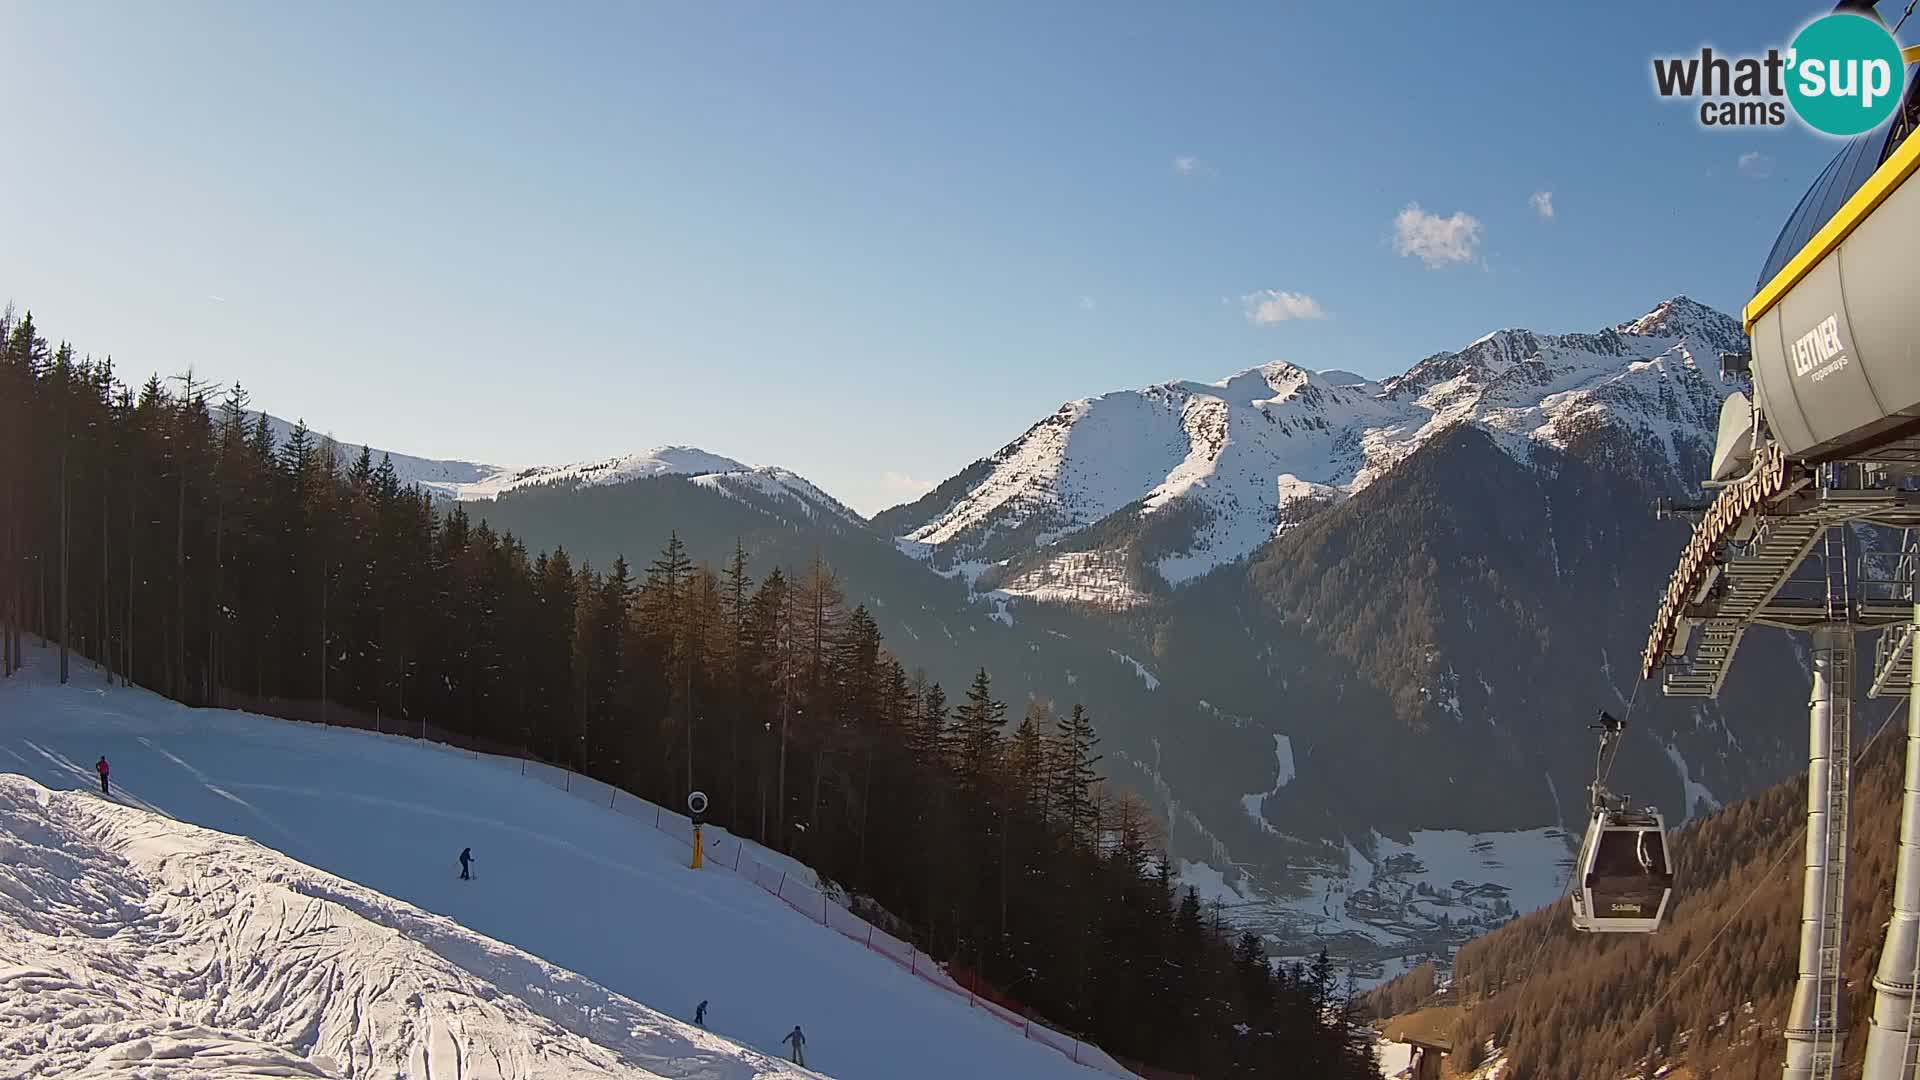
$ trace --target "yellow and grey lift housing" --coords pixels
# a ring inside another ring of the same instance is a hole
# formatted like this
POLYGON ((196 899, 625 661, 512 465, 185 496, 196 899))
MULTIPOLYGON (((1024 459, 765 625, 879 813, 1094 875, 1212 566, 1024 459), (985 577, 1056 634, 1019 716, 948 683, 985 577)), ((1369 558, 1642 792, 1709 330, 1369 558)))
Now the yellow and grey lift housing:
POLYGON ((1851 141, 1810 188, 1777 240, 1743 320, 1751 341, 1751 370, 1758 408, 1769 434, 1790 459, 1815 462, 1852 456, 1920 432, 1920 278, 1914 262, 1920 251, 1920 185, 1908 183, 1920 162, 1920 140, 1910 139, 1920 102, 1911 77, 1903 108, 1887 126, 1851 141))
MULTIPOLYGON (((1723 405, 1709 483, 1719 490, 1702 515, 1666 589, 1642 658, 1642 677, 1659 680, 1668 695, 1716 697, 1747 627, 1757 624, 1803 630, 1831 618, 1824 605, 1783 590, 1788 576, 1829 527, 1855 521, 1905 528, 1916 512, 1912 477, 1920 474, 1920 206, 1920 137, 1920 73, 1910 68, 1903 105, 1886 125, 1849 141, 1804 196, 1774 243, 1744 316, 1752 352, 1731 362, 1750 373, 1754 398, 1732 394, 1723 405), (1821 483, 1821 469, 1852 469, 1845 483, 1821 483)), ((1855 611, 1856 617, 1906 622, 1910 612, 1890 604, 1888 612, 1855 611)), ((1920 47, 1905 51, 1910 64, 1920 62, 1920 47)))
POLYGON ((1920 162, 1920 90, 1910 69, 1902 106, 1885 126, 1850 141, 1805 195, 1773 247, 1743 321, 1752 345, 1747 357, 1722 359, 1752 375, 1753 400, 1734 394, 1723 409, 1709 486, 1719 487, 1682 552, 1650 630, 1641 671, 1669 696, 1717 697, 1747 628, 1757 625, 1811 632, 1807 828, 1798 968, 1785 1030, 1784 1080, 1826 1080, 1847 1057, 1844 973, 1855 641, 1858 631, 1879 629, 1868 693, 1909 696, 1909 741, 1892 907, 1873 984, 1874 1004, 1861 1074, 1867 1080, 1915 1080, 1920 1028, 1920 688, 1914 681, 1920 607, 1920 265, 1920 185, 1911 182, 1920 162), (1899 532, 1897 551, 1874 550, 1854 563, 1848 541, 1861 523, 1899 532), (1820 567, 1820 582, 1795 576, 1803 562, 1820 567))

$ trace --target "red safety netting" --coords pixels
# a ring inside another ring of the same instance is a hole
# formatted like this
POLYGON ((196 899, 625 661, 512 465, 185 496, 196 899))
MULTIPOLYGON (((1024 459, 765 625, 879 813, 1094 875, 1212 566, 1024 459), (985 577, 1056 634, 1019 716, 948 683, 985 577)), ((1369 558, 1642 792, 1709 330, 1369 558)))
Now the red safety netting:
MULTIPOLYGON (((752 862, 751 879, 759 886, 771 894, 778 896, 786 878, 786 874, 758 862, 752 862)), ((743 865, 742 872, 747 869, 743 865)))
POLYGON ((1082 1064, 1116 1077, 1133 1077, 1133 1074, 1112 1057, 1092 1044, 1081 1042, 1077 1044, 1075 1060, 1082 1064))
POLYGON ((1042 1043, 1070 1057, 1074 1057, 1078 1044, 1078 1040, 1040 1025, 1030 1025, 1027 1034, 1029 1038, 1042 1043))
POLYGON ((569 789, 572 774, 568 771, 545 763, 535 762, 525 762, 523 771, 524 775, 563 790, 569 789))
POLYGON ((871 936, 876 930, 869 923, 839 905, 828 903, 825 910, 825 925, 850 939, 863 945, 870 945, 871 936))
POLYGON ((868 947, 894 961, 904 968, 912 970, 916 967, 916 951, 912 945, 882 930, 874 927, 869 936, 868 947))
POLYGON ((916 952, 913 969, 919 977, 960 997, 972 1000, 969 991, 955 981, 947 971, 923 952, 916 952))
POLYGON ((1024 1031, 1029 1026, 1026 1017, 1019 1012, 984 997, 977 997, 974 1004, 1013 1027, 1024 1031))
MULTIPOLYGON (((987 1012, 1032 1039, 1100 1072, 1133 1080, 1143 1076, 1181 1080, 1193 1079, 1149 1068, 1131 1071, 1097 1047, 1033 1022, 1024 1006, 962 967, 946 968, 906 941, 873 926, 796 873, 771 867, 751 857, 743 840, 717 828, 703 833, 705 865, 738 873, 814 921, 890 959, 923 980, 987 1012)), ((332 704, 254 697, 229 690, 218 694, 220 706, 297 721, 310 722, 420 740, 491 763, 653 827, 691 846, 691 820, 604 782, 531 757, 518 748, 461 735, 435 726, 371 714, 332 704)))
POLYGON ((677 814, 659 813, 657 817, 657 827, 663 832, 677 839, 691 847, 692 841, 692 824, 690 820, 677 814))
POLYGON ((604 807, 613 807, 617 789, 604 782, 574 774, 569 791, 576 797, 604 807))
POLYGON ((824 894, 789 874, 784 879, 777 895, 791 906, 814 921, 825 924, 829 905, 824 894))
POLYGON ((704 857, 708 863, 715 866, 738 870, 743 862, 744 846, 740 840, 722 830, 707 828, 704 832, 704 857))

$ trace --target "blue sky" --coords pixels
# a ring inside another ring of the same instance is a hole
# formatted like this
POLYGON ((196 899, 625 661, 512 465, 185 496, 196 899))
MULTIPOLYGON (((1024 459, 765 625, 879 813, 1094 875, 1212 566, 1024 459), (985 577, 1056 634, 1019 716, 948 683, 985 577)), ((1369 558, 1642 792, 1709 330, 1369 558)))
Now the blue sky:
POLYGON ((1274 359, 1381 376, 1500 326, 1595 330, 1682 292, 1732 312, 1745 300, 1776 230, 1834 146, 1800 129, 1713 133, 1650 90, 1651 56, 1779 44, 1818 9, 1805 4, 1120 4, 1058 3, 675 3, 508 5, 10 4, 0 88, 8 151, 0 171, 0 296, 32 309, 50 331, 137 374, 184 370, 249 386, 257 406, 396 451, 520 464, 577 460, 674 442, 800 471, 863 511, 900 501, 999 447, 1066 399, 1176 378, 1209 380, 1274 359))

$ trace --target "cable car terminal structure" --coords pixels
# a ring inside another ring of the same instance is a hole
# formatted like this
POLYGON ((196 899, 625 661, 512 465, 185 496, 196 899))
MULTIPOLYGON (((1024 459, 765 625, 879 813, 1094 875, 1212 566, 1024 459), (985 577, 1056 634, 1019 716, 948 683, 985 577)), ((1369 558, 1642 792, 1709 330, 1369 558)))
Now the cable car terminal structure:
MULTIPOLYGON (((1811 635, 1807 827, 1798 975, 1786 1031, 1785 1080, 1833 1077, 1844 1050, 1844 910, 1857 634, 1877 634, 1865 673, 1869 696, 1907 697, 1908 724, 1903 801, 1892 910, 1875 978, 1862 1080, 1914 1080, 1920 1052, 1920 693, 1915 693, 1920 552, 1920 185, 1908 182, 1920 164, 1920 81, 1910 66, 1905 101, 1889 124, 1849 142, 1808 191, 1778 238, 1743 317, 1751 353, 1722 358, 1723 368, 1750 376, 1752 395, 1732 394, 1723 405, 1708 486, 1718 490, 1710 504, 1682 511, 1699 516, 1650 628, 1640 674, 1672 697, 1716 697, 1749 627, 1763 625, 1811 635), (1857 560, 1848 555, 1868 525, 1900 539, 1857 560)), ((1639 827, 1642 837, 1664 826, 1606 795, 1603 769, 1595 781, 1593 818, 1574 891, 1575 925, 1582 929, 1651 930, 1667 909, 1663 894, 1651 918, 1608 925, 1608 898, 1585 887, 1609 879, 1594 872, 1601 841, 1639 827)), ((1613 842, 1637 855, 1641 877, 1656 877, 1647 843, 1631 838, 1613 842)), ((1653 845, 1666 873, 1663 837, 1653 845)), ((1903 55, 1910 65, 1920 60, 1920 48, 1903 55)))

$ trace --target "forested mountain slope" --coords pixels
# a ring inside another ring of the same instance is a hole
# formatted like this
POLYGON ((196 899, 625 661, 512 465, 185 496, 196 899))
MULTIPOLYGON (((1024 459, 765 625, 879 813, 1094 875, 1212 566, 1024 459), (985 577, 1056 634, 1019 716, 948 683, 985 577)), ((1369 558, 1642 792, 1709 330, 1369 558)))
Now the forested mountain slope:
MULTIPOLYGON (((1072 403, 1003 453, 969 468, 924 500, 862 522, 778 490, 728 488, 717 475, 564 471, 466 507, 475 519, 598 567, 650 559, 676 530, 693 560, 723 566, 739 544, 755 566, 803 570, 818 552, 839 572, 850 601, 864 603, 902 665, 953 687, 984 663, 1008 699, 1087 703, 1105 740, 1104 771, 1154 804, 1185 880, 1201 885, 1286 950, 1308 953, 1324 940, 1358 964, 1393 966, 1505 917, 1452 884, 1497 885, 1499 903, 1522 908, 1550 897, 1560 826, 1577 822, 1591 758, 1588 720, 1635 697, 1632 660, 1686 524, 1654 519, 1653 498, 1685 494, 1703 469, 1724 381, 1713 358, 1738 330, 1728 317, 1680 298, 1590 335, 1504 330, 1423 359, 1381 384, 1336 384, 1281 364, 1213 384, 1177 384, 1072 403), (1176 441, 1166 470, 1127 474, 1161 435, 1176 441), (1298 455, 1316 446, 1332 471, 1296 486, 1298 455), (1220 545, 1249 527, 1262 541, 1230 559, 1220 545), (1419 907, 1418 882, 1447 893, 1438 907, 1419 907), (911 523, 939 506, 947 523, 929 531, 911 523)), ((1644 701, 1618 770, 1624 786, 1681 820, 1780 778, 1796 759, 1800 717, 1778 705, 1797 697, 1804 659, 1785 636, 1760 632, 1723 702, 1644 701)))
MULTIPOLYGON (((477 686, 530 655, 557 666, 585 603, 616 607, 677 537, 673 586, 728 597, 735 554, 748 591, 780 569, 789 584, 830 566, 847 609, 862 607, 902 670, 954 692, 985 666, 1014 712, 1086 705, 1102 742, 1101 772, 1146 801, 1171 850, 1174 877, 1227 904, 1278 951, 1304 959, 1326 943, 1366 978, 1384 975, 1552 897, 1558 859, 1590 773, 1590 717, 1635 699, 1632 658, 1686 526, 1653 518, 1654 496, 1683 494, 1704 468, 1715 406, 1731 385, 1710 361, 1734 323, 1679 297, 1639 317, 1586 335, 1500 330, 1376 384, 1339 384, 1275 365, 1219 384, 1179 383, 1067 410, 1003 461, 966 469, 935 496, 986 513, 978 522, 893 535, 931 502, 862 520, 797 476, 683 448, 513 474, 512 484, 451 514, 443 497, 407 499, 402 471, 361 450, 324 454, 310 431, 224 421, 177 435, 163 386, 72 414, 82 430, 108 422, 136 456, 121 465, 92 443, 71 456, 75 476, 99 476, 110 497, 80 506, 74 565, 115 602, 81 617, 78 634, 123 651, 126 608, 173 616, 157 654, 134 648, 180 694, 278 686, 303 699, 375 694, 381 709, 446 708, 548 740, 542 752, 576 756, 595 741, 629 759, 628 730, 582 705, 581 669, 553 679, 536 666, 511 721, 493 721, 477 686), (1184 451, 1137 486, 1100 449, 1145 446, 1172 416, 1184 451), (1039 592, 1015 581, 1036 558, 1078 581, 1130 582, 1127 603, 1039 592), (126 536, 171 519, 164 493, 183 476, 195 531, 122 555, 126 536), (223 609, 113 582, 172 564, 189 598, 222 595, 223 609), (190 644, 248 618, 285 625, 258 644, 217 632, 208 664, 195 669, 190 644), (1270 473, 1308 445, 1328 450, 1327 473, 1301 487, 1270 473), (326 555, 347 542, 413 546, 365 566, 326 555), (350 489, 376 492, 377 514, 304 478, 330 471, 350 489), (265 586, 223 567, 276 560, 285 577, 265 586), (1065 531, 1044 522, 1117 500, 1120 508, 1065 531), (450 626, 488 627, 475 649, 449 654, 450 626), (261 479, 290 458, 307 462, 285 493, 261 479), (1219 544, 1257 524, 1262 540, 1232 559, 1219 544), (418 592, 430 573, 447 573, 444 598, 418 592), (274 513, 266 530, 246 524, 264 506, 274 513)), ((1805 656, 1783 635, 1756 633, 1723 701, 1683 705, 1646 694, 1618 766, 1621 785, 1680 821, 1784 776, 1797 760, 1805 656)), ((649 757, 659 781, 685 770, 686 704, 681 691, 661 724, 669 750, 649 757)), ((36 505, 28 527, 41 545, 58 539, 58 514, 36 505)), ((665 664, 678 646, 655 634, 635 654, 665 664)), ((696 739, 734 736, 696 709, 696 739)), ((33 469, 55 464, 45 445, 21 450, 33 469)))
POLYGON ((558 549, 541 552, 400 480, 394 466, 364 450, 343 456, 299 426, 281 444, 236 388, 219 403, 171 394, 157 377, 136 391, 23 318, 0 334, 0 507, 0 676, 14 675, 29 638, 43 637, 56 682, 94 660, 112 677, 182 701, 379 729, 395 723, 470 745, 531 753, 669 806, 697 788, 712 796, 712 819, 798 858, 887 913, 931 955, 970 970, 1052 1022, 1124 1056, 1203 1075, 1260 1075, 1301 1060, 1332 1078, 1371 1075, 1326 975, 1269 966, 1261 941, 1202 918, 1198 897, 1180 895, 1150 812, 1110 790, 1095 772, 1102 734, 1070 695, 1055 704, 1009 697, 976 658, 946 688, 918 677, 891 650, 867 603, 847 592, 825 557, 783 568, 730 546, 724 559, 697 563, 674 537, 641 568, 620 559, 589 569, 558 549), (1154 1024, 1170 999, 1189 1004, 1183 1024, 1154 1024))
MULTIPOLYGON (((1673 837, 1677 896, 1667 924, 1654 936, 1579 934, 1571 930, 1566 901, 1508 925, 1459 950, 1451 997, 1467 1010, 1452 1039, 1461 1047, 1488 1041, 1508 1059, 1508 1080, 1610 1080, 1629 1075, 1652 1054, 1654 1063, 1684 1063, 1699 1076, 1745 1077, 1774 1074, 1783 1055, 1782 1029, 1794 986, 1800 915, 1806 788, 1802 775, 1696 822, 1673 837)), ((1890 908, 1893 858, 1897 850, 1905 703, 1876 701, 1855 710, 1861 743, 1878 731, 1855 774, 1847 892, 1847 1066, 1857 1071, 1872 1003, 1871 981, 1890 908)))

